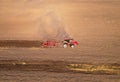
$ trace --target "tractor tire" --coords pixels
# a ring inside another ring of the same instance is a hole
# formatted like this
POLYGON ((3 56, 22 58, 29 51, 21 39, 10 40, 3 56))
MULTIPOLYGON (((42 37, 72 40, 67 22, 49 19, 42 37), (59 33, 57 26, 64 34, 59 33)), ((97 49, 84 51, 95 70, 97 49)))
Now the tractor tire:
POLYGON ((71 44, 70 47, 73 48, 76 46, 73 44, 71 44))
POLYGON ((67 44, 63 44, 63 47, 66 48, 69 46, 67 44))

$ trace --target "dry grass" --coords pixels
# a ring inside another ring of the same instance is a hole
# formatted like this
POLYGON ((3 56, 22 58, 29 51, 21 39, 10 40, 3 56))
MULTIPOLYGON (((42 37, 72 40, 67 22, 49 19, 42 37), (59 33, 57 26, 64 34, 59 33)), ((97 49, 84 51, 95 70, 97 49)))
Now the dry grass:
POLYGON ((120 75, 120 65, 116 64, 109 65, 103 64, 98 65, 92 64, 69 64, 68 66, 69 70, 71 70, 79 72, 92 73, 98 74, 96 73, 103 74, 115 74, 120 75))

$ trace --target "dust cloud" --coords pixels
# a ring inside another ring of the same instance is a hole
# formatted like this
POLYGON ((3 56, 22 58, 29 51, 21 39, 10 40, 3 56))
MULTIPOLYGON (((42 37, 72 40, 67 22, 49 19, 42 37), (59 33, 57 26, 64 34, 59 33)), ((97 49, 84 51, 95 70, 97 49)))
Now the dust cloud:
POLYGON ((58 16, 57 15, 54 11, 48 11, 50 12, 46 12, 40 19, 39 24, 39 28, 38 33, 42 40, 59 40, 59 41, 64 39, 65 38, 69 38, 70 36, 67 32, 65 26, 65 25, 62 21, 60 17, 58 16))

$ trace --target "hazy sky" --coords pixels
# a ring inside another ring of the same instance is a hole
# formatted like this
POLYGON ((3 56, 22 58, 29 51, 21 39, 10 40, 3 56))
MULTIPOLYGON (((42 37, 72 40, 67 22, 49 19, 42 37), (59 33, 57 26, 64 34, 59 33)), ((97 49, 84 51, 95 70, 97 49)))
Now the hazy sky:
MULTIPOLYGON (((0 0, 0 39, 40 39, 41 36, 39 32, 42 30, 42 26, 40 25, 41 19, 41 18, 44 19, 43 16, 52 11, 57 17, 57 18, 61 20, 62 23, 64 23, 64 25, 67 31, 68 32, 73 36, 78 38, 79 37, 83 36, 83 37, 96 35, 101 36, 102 36, 101 32, 99 30, 101 29, 102 32, 107 32, 108 30, 108 28, 110 28, 109 31, 115 35, 117 36, 117 35, 119 28, 118 28, 120 25, 119 26, 120 19, 119 14, 120 16, 120 9, 119 11, 120 6, 120 2, 112 2, 112 1, 112 0, 105 0, 110 2, 99 2, 95 0, 0 0), (90 2, 93 1, 95 2, 90 2), (106 28, 101 28, 104 27, 106 28)), ((103 33, 107 36, 111 34, 108 33, 103 33)), ((114 1, 118 1, 119 0, 114 0, 114 1)), ((100 1, 102 0, 98 0, 100 1)))

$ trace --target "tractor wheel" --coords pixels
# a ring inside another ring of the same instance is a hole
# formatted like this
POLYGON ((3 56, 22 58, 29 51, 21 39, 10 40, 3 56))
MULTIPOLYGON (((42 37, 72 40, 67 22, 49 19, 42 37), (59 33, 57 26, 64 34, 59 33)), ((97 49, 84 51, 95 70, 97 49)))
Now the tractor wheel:
POLYGON ((71 44, 70 47, 73 48, 75 47, 74 44, 71 44))
POLYGON ((66 48, 69 46, 67 44, 63 44, 63 47, 66 48))

